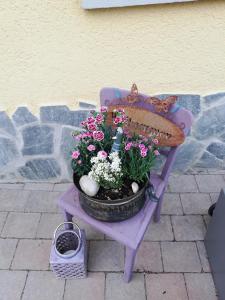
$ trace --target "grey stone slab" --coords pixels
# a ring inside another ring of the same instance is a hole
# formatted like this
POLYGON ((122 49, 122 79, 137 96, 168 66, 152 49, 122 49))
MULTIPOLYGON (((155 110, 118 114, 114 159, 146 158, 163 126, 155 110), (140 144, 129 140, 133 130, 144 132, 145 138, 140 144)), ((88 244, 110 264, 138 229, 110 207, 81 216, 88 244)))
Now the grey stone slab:
POLYGON ((88 111, 84 110, 70 111, 68 107, 66 106, 44 106, 40 108, 40 117, 42 122, 46 123, 54 123, 68 125, 72 126, 79 127, 82 120, 83 121, 88 115, 88 111))
POLYGON ((82 109, 91 109, 89 110, 94 109, 97 107, 95 105, 87 102, 84 102, 80 101, 79 103, 79 107, 82 109))
POLYGON ((171 224, 170 217, 168 216, 161 216, 160 221, 157 223, 156 224, 153 220, 150 224, 145 234, 144 239, 147 241, 170 241, 174 240, 174 237, 171 224))
POLYGON ((2 129, 8 133, 14 136, 16 135, 16 132, 14 126, 12 122, 6 113, 7 112, 1 111, 0 112, 0 129, 2 129))
POLYGON ((13 258, 13 256, 15 252, 16 246, 18 241, 15 239, 0 239, 0 269, 9 269, 10 266, 13 258))
POLYGON ((145 271, 150 272, 163 272, 162 260, 160 247, 160 243, 158 242, 144 242, 146 241, 142 242, 140 247, 137 253, 137 256, 135 262, 134 270, 141 272, 145 271))
POLYGON ((0 276, 1 280, 0 287, 1 285, 0 292, 0 299, 3 300, 20 300, 26 280, 27 274, 27 272, 23 271, 16 271, 0 270, 0 276))
POLYGON ((2 232, 2 236, 4 237, 25 238, 34 238, 36 234, 37 227, 40 219, 40 214, 36 213, 26 213, 14 212, 10 212, 8 216, 2 232))
POLYGON ((199 153, 201 153, 203 149, 203 144, 192 138, 187 138, 185 142, 179 148, 175 163, 174 162, 173 170, 176 171, 183 172, 190 168, 191 165, 192 167, 193 162, 199 159, 199 153))
POLYGON ((210 266, 209 263, 207 256, 207 253, 205 248, 204 243, 203 241, 197 241, 197 246, 200 259, 202 267, 204 272, 211 272, 210 266))
POLYGON ((45 180, 49 179, 56 178, 61 174, 61 169, 58 163, 55 159, 49 158, 47 159, 36 159, 30 160, 26 162, 25 166, 19 168, 18 170, 21 176, 27 179, 32 180, 45 180))
POLYGON ((207 169, 213 168, 213 169, 217 168, 219 169, 223 169, 225 168, 225 164, 223 160, 219 159, 214 155, 207 151, 204 151, 201 157, 197 162, 195 165, 196 167, 209 168, 207 169))
POLYGON ((164 196, 163 204, 162 205, 161 214, 174 215, 183 215, 182 205, 181 204, 180 197, 178 193, 165 193, 164 196))
POLYGON ((172 216, 172 224, 176 241, 188 241, 203 240, 205 235, 206 231, 202 216, 196 215, 188 215, 184 216, 172 216))
POLYGON ((60 105, 58 106, 44 106, 40 108, 40 117, 42 122, 53 123, 62 124, 66 124, 69 122, 70 116, 70 111, 68 107, 66 106, 60 105))
POLYGON ((165 272, 201 272, 201 265, 198 254, 196 244, 193 242, 162 242, 161 244, 162 250, 162 254, 164 269, 165 272))
POLYGON ((53 190, 55 191, 64 192, 70 188, 73 184, 72 182, 68 183, 63 183, 55 184, 53 190))
POLYGON ((40 220, 37 231, 37 235, 35 235, 39 238, 46 238, 50 239, 53 238, 53 234, 57 226, 63 222, 63 215, 61 214, 57 214, 43 213, 40 220))
POLYGON ((44 271, 33 271, 29 272, 22 300, 51 300, 49 299, 62 300, 63 298, 64 289, 65 281, 63 280, 57 280, 54 276, 52 272, 44 271))
POLYGON ((15 142, 10 139, 2 137, 0 137, 0 167, 1 169, 4 165, 5 166, 12 161, 13 161, 18 158, 19 154, 18 150, 16 146, 15 142))
POLYGON ((217 298, 215 288, 211 274, 203 273, 197 274, 193 274, 189 273, 191 274, 184 274, 186 283, 189 299, 190 300, 217 300, 217 298))
POLYGON ((221 102, 224 101, 225 103, 225 93, 223 92, 219 92, 221 93, 217 93, 209 95, 208 95, 203 98, 204 100, 207 105, 214 105, 214 104, 219 102, 220 100, 221 102))
POLYGON ((24 190, 28 190, 45 191, 53 191, 54 184, 50 183, 40 183, 32 182, 34 183, 29 182, 31 183, 25 183, 24 188, 24 190))
POLYGON ((224 159, 225 157, 225 144, 220 142, 215 142, 211 143, 207 148, 207 152, 208 151, 212 154, 216 156, 216 157, 220 159, 224 159))
POLYGON ((45 125, 33 125, 35 126, 30 126, 23 129, 22 133, 23 139, 23 147, 22 151, 23 155, 39 155, 52 154, 54 150, 54 145, 53 140, 54 134, 54 130, 52 127, 45 125))
POLYGON ((105 274, 103 273, 98 273, 90 272, 92 273, 88 273, 88 277, 84 280, 68 280, 66 283, 64 298, 64 300, 73 300, 77 299, 82 300, 89 300, 93 298, 93 297, 97 300, 105 300, 104 296, 105 282, 105 274))
POLYGON ((203 216, 203 217, 206 227, 207 228, 211 220, 211 216, 207 215, 203 216))
MULTIPOLYGON (((201 109, 200 104, 200 95, 190 94, 176 94, 178 97, 176 104, 176 106, 179 106, 185 108, 193 113, 194 116, 198 115, 201 109)), ((164 99, 173 94, 161 94, 156 96, 160 99, 164 99)), ((175 108, 171 110, 173 111, 178 108, 175 107, 175 108)))
POLYGON ((211 108, 203 112, 203 114, 197 121, 194 126, 194 132, 195 137, 201 140, 206 139, 211 136, 219 136, 225 129, 225 117, 224 119, 225 111, 225 104, 223 104, 211 108))
POLYGON ((169 177, 169 187, 171 192, 179 193, 192 192, 198 192, 198 188, 196 183, 194 175, 174 175, 169 177))
POLYGON ((88 269, 91 271, 122 271, 124 267, 124 249, 122 245, 116 242, 112 241, 91 241, 90 244, 89 256, 88 269))
POLYGON ((147 299, 150 300, 188 300, 188 297, 185 285, 184 277, 183 274, 169 273, 171 274, 154 274, 146 275, 146 283, 147 299))
POLYGON ((3 189, 5 190, 0 190, 0 211, 24 211, 25 205, 29 196, 29 192, 28 191, 18 190, 11 190, 3 189))
POLYGON ((16 126, 22 126, 26 124, 31 123, 38 121, 37 117, 35 116, 29 111, 27 107, 18 107, 12 116, 13 121, 15 122, 16 126))
POLYGON ((180 195, 183 208, 185 214, 206 214, 208 213, 208 209, 212 203, 211 200, 210 195, 205 193, 185 193, 180 195))
POLYGON ((222 175, 196 175, 196 179, 200 192, 207 192, 205 193, 214 192, 220 192, 221 189, 225 187, 225 181, 222 175))
POLYGON ((138 300, 144 300, 146 299, 145 292, 144 279, 144 275, 142 274, 133 274, 132 281, 128 284, 124 282, 122 278, 123 274, 113 273, 108 273, 106 277, 106 293, 105 300, 138 300))
POLYGON ((60 194, 59 192, 38 191, 37 191, 32 191, 28 192, 30 193, 25 207, 25 211, 28 212, 58 212, 57 200, 60 194))
POLYGON ((25 270, 48 270, 49 268, 49 257, 51 244, 51 240, 31 240, 22 239, 24 240, 19 240, 19 241, 13 261, 12 265, 12 269, 25 270))
POLYGON ((6 212, 0 212, 0 234, 2 230, 2 229, 6 219, 8 213, 6 212))
POLYGON ((69 125, 77 127, 80 127, 81 122, 83 121, 88 117, 89 113, 88 111, 84 110, 78 110, 76 111, 71 111, 70 114, 70 121, 69 125))

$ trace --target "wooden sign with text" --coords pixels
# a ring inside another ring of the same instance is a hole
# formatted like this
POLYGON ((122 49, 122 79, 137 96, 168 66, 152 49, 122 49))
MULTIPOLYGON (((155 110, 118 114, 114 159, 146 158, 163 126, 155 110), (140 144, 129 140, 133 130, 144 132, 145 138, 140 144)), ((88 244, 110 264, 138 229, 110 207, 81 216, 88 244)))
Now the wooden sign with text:
POLYGON ((121 105, 117 104, 108 106, 108 112, 107 125, 114 127, 113 120, 113 109, 123 108, 125 112, 128 117, 128 121, 124 128, 131 132, 137 133, 147 137, 152 136, 156 137, 159 141, 159 146, 176 146, 183 143, 185 138, 182 129, 178 127, 178 126, 162 116, 144 108, 137 106, 136 107, 134 103, 132 106, 124 105, 124 101, 121 105))

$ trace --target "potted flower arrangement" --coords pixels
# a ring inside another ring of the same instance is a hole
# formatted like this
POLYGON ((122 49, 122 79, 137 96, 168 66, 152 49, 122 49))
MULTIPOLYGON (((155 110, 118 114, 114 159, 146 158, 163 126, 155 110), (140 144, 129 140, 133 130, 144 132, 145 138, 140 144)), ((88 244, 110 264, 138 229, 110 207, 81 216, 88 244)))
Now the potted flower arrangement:
POLYGON ((143 206, 145 201, 145 190, 149 183, 149 172, 154 162, 155 158, 159 155, 158 146, 158 140, 153 136, 145 137, 128 131, 124 126, 127 122, 128 118, 123 109, 114 110, 113 114, 109 116, 106 107, 101 107, 100 111, 91 111, 89 117, 81 123, 83 131, 73 133, 74 137, 77 142, 72 152, 72 167, 74 174, 73 178, 75 186, 79 189, 79 199, 81 206, 88 214, 97 219, 105 221, 121 221, 131 217, 138 213, 143 206), (112 117, 114 126, 107 125, 107 118, 112 117))

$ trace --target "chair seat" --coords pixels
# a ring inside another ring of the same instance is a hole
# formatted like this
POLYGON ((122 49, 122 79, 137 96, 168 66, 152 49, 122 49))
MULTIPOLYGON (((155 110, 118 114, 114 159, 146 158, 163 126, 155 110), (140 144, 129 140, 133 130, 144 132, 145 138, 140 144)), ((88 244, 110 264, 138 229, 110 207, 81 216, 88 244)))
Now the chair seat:
MULTIPOLYGON (((114 223, 99 221, 93 218, 87 214, 81 207, 79 201, 79 192, 74 186, 70 186, 72 187, 59 198, 59 206, 64 210, 73 216, 78 218, 84 221, 105 234, 127 246, 131 248, 136 249, 141 241, 147 227, 155 210, 157 203, 150 200, 146 200, 145 205, 139 213, 133 217, 127 220, 120 222, 114 222, 114 223)), ((159 175, 153 174, 151 176, 151 181, 154 186, 157 196, 159 197, 163 191, 165 186, 164 182, 159 175)))

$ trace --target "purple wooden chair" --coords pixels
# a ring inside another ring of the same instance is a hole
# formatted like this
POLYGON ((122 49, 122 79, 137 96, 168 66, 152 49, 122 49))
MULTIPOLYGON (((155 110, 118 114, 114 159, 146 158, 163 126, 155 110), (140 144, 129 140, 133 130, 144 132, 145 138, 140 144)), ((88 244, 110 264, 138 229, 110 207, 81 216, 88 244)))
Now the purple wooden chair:
MULTIPOLYGON (((178 147, 171 147, 170 150, 164 151, 160 151, 166 158, 166 160, 160 175, 155 174, 151 174, 150 180, 154 187, 156 195, 159 200, 158 202, 147 200, 142 210, 132 218, 122 222, 111 223, 99 221, 94 219, 85 213, 80 206, 78 197, 78 190, 73 186, 59 198, 59 207, 63 210, 65 221, 70 222, 74 216, 82 220, 108 236, 126 246, 124 274, 124 281, 129 282, 130 281, 137 251, 153 216, 156 223, 160 220, 160 214, 164 193, 168 183, 168 179, 174 162, 178 147)), ((173 122, 181 127, 186 135, 189 133, 193 119, 192 114, 188 111, 175 105, 172 109, 174 111, 169 113, 165 116, 173 122)), ((102 88, 100 95, 101 105, 107 106, 113 99, 126 96, 131 92, 130 91, 111 88, 102 88)), ((150 110, 154 110, 150 103, 145 105, 150 110)), ((143 97, 147 97, 146 95, 142 95, 143 97)))

